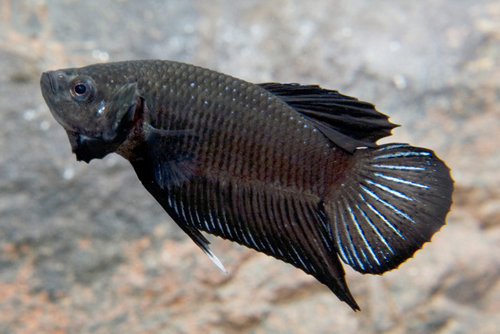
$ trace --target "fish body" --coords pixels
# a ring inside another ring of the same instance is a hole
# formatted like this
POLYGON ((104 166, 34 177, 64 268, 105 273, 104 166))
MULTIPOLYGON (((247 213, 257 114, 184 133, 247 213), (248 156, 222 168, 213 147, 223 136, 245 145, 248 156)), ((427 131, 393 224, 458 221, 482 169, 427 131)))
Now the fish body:
POLYGON ((65 129, 77 159, 88 162, 114 152, 130 161, 142 183, 173 219, 214 262, 224 270, 222 265, 210 250, 203 231, 231 240, 291 264, 314 276, 354 309, 359 308, 348 289, 340 259, 361 273, 379 274, 395 268, 411 256, 443 226, 450 207, 453 184, 448 168, 431 150, 398 143, 378 146, 375 141, 389 135, 395 126, 371 104, 316 86, 272 83, 254 84, 220 73, 191 65, 169 61, 149 60, 90 65, 86 67, 46 72, 41 77, 42 94, 55 118, 65 129))

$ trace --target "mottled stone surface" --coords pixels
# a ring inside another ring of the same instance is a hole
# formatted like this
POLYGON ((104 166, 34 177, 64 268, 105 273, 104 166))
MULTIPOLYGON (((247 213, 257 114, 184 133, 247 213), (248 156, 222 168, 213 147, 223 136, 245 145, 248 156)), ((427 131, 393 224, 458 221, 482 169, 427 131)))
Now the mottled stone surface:
POLYGON ((0 333, 450 333, 500 333, 500 63, 500 4, 493 0, 465 1, 426 0, 409 2, 377 0, 333 1, 141 1, 1 0, 0 5, 0 333), (363 276, 347 268, 348 282, 363 312, 353 312, 320 283, 292 267, 226 241, 214 239, 213 249, 230 272, 224 275, 189 241, 140 185, 130 166, 115 154, 89 165, 75 162, 63 130, 51 116, 41 97, 38 83, 41 71, 98 62, 146 58, 159 58, 184 61, 216 69, 253 82, 276 81, 320 84, 374 103, 395 122, 402 125, 390 139, 433 148, 449 165, 456 181, 455 202, 447 224, 415 258, 384 276, 363 276))

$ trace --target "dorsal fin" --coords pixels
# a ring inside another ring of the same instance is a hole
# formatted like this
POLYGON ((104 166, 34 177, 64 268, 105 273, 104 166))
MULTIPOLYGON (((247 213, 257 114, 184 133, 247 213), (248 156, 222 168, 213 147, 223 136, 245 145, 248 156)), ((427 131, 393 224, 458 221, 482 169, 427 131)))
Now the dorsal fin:
POLYGON ((396 125, 388 121, 388 117, 376 110, 374 105, 348 96, 343 95, 336 91, 324 89, 317 85, 310 85, 271 83, 261 83, 260 86, 281 99, 300 113, 328 138, 337 145, 352 154, 358 147, 377 147, 376 141, 384 137, 391 135, 391 131, 396 125))

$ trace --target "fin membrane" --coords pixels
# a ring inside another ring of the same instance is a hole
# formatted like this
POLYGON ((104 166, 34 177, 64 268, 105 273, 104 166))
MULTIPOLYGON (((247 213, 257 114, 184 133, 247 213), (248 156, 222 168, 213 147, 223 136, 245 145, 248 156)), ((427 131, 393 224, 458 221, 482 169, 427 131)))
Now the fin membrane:
POLYGON ((210 242, 200 233, 197 229, 185 224, 179 227, 181 227, 186 234, 192 239, 212 261, 215 265, 225 273, 227 273, 227 271, 219 259, 214 254, 209 247, 210 242))
POLYGON ((343 95, 335 91, 324 89, 316 85, 285 84, 275 83, 265 83, 258 85, 277 96, 297 111, 336 145, 352 154, 358 147, 376 147, 376 141, 391 134, 391 130, 397 126, 388 121, 388 117, 375 109, 374 105, 360 101, 355 98, 343 95))
POLYGON ((187 137, 191 137, 195 135, 193 130, 164 130, 155 128, 149 125, 149 133, 146 139, 149 158, 153 166, 155 178, 158 184, 162 188, 167 188, 173 185, 179 185, 188 180, 196 174, 198 167, 198 161, 192 152, 184 148, 184 143, 187 137))
POLYGON ((168 189, 168 196, 162 198, 163 205, 181 228, 201 230, 236 242, 291 264, 309 274, 313 275, 317 280, 326 285, 343 301, 347 303, 355 310, 359 309, 345 282, 345 273, 341 263, 323 228, 324 224, 318 213, 318 209, 314 199, 277 192, 266 187, 248 187, 241 183, 210 181, 202 177, 196 177, 180 186, 174 186, 168 189))
POLYGON ((355 152, 356 165, 352 170, 357 174, 347 179, 341 192, 334 192, 336 198, 330 198, 325 208, 331 227, 331 234, 341 259, 359 272, 366 273, 379 274, 397 267, 409 258, 444 225, 446 216, 450 209, 453 184, 448 167, 430 150, 402 144, 388 144, 375 149, 359 150, 355 152))
POLYGON ((203 251, 225 274, 227 271, 221 262, 210 249, 209 245, 210 243, 199 230, 185 222, 185 218, 179 215, 179 211, 177 206, 173 205, 168 190, 160 185, 156 179, 158 177, 151 172, 151 166, 144 160, 133 161, 132 164, 138 177, 144 186, 153 196, 166 211, 169 215, 179 226, 203 251))

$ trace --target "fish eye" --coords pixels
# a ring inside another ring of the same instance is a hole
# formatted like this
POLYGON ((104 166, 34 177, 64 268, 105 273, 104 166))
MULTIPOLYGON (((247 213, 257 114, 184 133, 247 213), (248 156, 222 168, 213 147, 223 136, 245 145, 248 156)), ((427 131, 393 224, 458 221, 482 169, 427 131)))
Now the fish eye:
POLYGON ((77 84, 74 89, 75 93, 78 95, 84 95, 87 89, 85 85, 83 84, 77 84))
POLYGON ((91 102, 95 95, 95 86, 92 79, 85 77, 81 77, 73 80, 70 85, 70 89, 71 95, 75 101, 80 102, 91 102))

